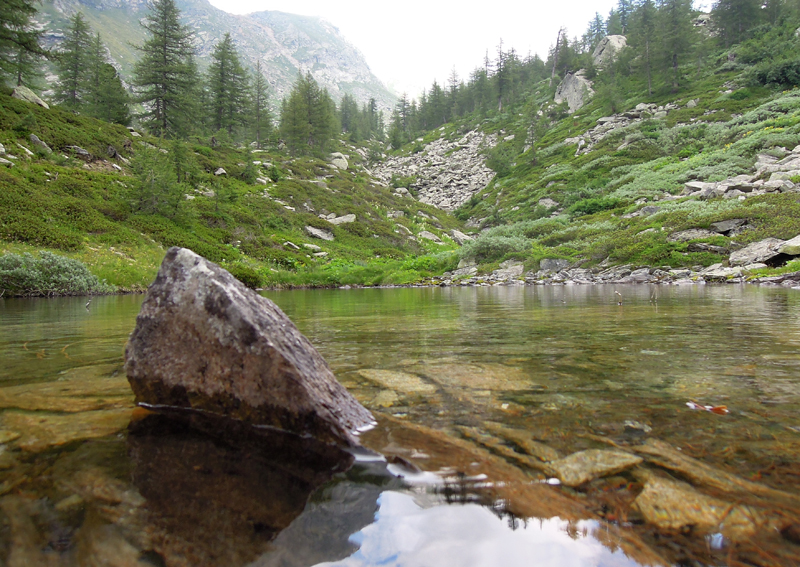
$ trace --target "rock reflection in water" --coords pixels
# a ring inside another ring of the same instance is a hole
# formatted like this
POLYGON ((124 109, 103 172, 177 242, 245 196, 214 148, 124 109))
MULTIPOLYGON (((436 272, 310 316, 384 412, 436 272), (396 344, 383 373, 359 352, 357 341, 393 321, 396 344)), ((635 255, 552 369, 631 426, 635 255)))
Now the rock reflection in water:
POLYGON ((221 423, 198 415, 172 416, 152 415, 131 425, 128 442, 133 484, 144 498, 151 548, 164 557, 168 565, 244 565, 263 554, 275 536, 301 514, 311 493, 336 473, 352 465, 352 456, 337 448, 308 439, 271 431, 256 431, 242 424, 231 432, 232 425, 221 427, 221 423))

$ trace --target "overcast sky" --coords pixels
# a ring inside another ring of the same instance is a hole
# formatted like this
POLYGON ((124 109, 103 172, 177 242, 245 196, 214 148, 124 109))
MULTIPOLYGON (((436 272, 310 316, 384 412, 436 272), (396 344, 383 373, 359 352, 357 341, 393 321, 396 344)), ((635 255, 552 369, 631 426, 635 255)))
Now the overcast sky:
POLYGON ((513 46, 522 58, 530 52, 546 58, 549 47, 555 43, 559 27, 566 26, 570 37, 582 35, 590 19, 599 11, 605 18, 611 8, 617 4, 616 0, 493 0, 478 2, 439 0, 350 1, 312 0, 209 0, 214 6, 231 13, 241 14, 269 10, 321 17, 336 26, 347 40, 362 52, 375 75, 398 93, 406 92, 414 98, 436 78, 443 85, 454 67, 461 78, 468 79, 470 72, 482 63, 486 50, 494 59, 501 37, 506 51, 513 46))

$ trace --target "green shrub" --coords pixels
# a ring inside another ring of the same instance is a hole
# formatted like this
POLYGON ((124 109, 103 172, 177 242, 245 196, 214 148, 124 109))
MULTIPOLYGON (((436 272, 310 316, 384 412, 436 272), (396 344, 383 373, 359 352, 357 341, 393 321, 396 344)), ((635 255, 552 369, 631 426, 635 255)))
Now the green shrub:
POLYGON ((28 134, 38 129, 38 124, 37 120, 35 116, 31 111, 24 116, 20 120, 14 124, 13 129, 21 134, 28 134))
POLYGON ((744 100, 749 98, 753 95, 749 90, 745 88, 746 89, 739 89, 728 96, 732 100, 738 100, 736 101, 744 100))
POLYGON ((262 279, 259 273, 253 268, 244 264, 238 263, 233 263, 226 266, 226 269, 237 279, 246 286, 252 289, 258 289, 262 284, 262 279))
MULTIPOLYGON (((789 59, 791 60, 773 61, 774 60, 766 61, 759 65, 749 72, 750 79, 762 85, 768 85, 772 84, 786 87, 800 85, 800 59, 789 59)), ((738 93, 732 93, 732 97, 738 93)))
POLYGON ((28 253, 22 255, 10 254, 0 256, 0 290, 13 296, 45 296, 101 294, 113 293, 116 289, 90 273, 86 266, 80 261, 60 256, 43 250, 37 258, 28 253))
POLYGON ((531 248, 531 240, 520 236, 500 236, 487 234, 489 235, 483 235, 474 241, 469 241, 460 249, 459 254, 461 258, 473 258, 479 262, 484 262, 498 260, 509 254, 529 252, 531 248))
POLYGON ((410 190, 412 186, 416 183, 417 179, 415 176, 404 177, 393 174, 390 183, 393 188, 406 188, 410 190))
POLYGON ((511 173, 513 166, 513 160, 518 154, 514 146, 510 144, 500 144, 486 152, 486 166, 496 172, 499 177, 506 177, 511 173))
POLYGON ((599 198, 588 198, 577 202, 569 208, 569 212, 576 215, 588 215, 607 210, 613 209, 621 205, 621 201, 618 199, 607 197, 601 197, 599 198))

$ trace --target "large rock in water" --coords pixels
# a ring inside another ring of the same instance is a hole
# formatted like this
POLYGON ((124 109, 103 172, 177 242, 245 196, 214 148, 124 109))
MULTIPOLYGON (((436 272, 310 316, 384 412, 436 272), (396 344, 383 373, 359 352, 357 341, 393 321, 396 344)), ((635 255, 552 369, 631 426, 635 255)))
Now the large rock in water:
POLYGON ((322 441, 358 445, 357 431, 374 423, 371 414, 337 382, 330 368, 314 347, 274 303, 247 288, 226 271, 189 250, 174 247, 168 251, 154 282, 150 287, 125 351, 125 369, 138 404, 158 408, 185 408, 223 415, 249 423, 312 436, 322 441))

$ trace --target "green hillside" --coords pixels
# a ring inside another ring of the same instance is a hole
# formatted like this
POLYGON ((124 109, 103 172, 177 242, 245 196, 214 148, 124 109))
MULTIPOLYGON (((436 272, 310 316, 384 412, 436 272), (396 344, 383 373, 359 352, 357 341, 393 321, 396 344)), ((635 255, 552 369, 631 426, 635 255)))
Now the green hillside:
POLYGON ((342 146, 350 161, 348 170, 340 170, 325 161, 312 158, 291 158, 280 152, 249 153, 231 146, 210 147, 209 140, 193 139, 180 146, 145 135, 136 136, 127 129, 69 113, 55 107, 48 109, 10 98, 6 93, 0 95, 0 142, 13 166, 0 166, 0 252, 24 253, 45 249, 83 261, 95 275, 125 290, 142 289, 151 282, 167 246, 186 246, 223 265, 251 286, 379 284, 404 284, 448 267, 454 260, 443 252, 456 247, 445 233, 461 223, 440 210, 392 195, 391 188, 377 187, 363 171, 365 162, 353 147, 342 146), (179 150, 189 179, 175 189, 179 194, 174 208, 152 211, 141 207, 141 174, 136 175, 137 162, 150 151, 171 163, 179 150), (355 222, 334 225, 319 215, 355 215, 355 222), (332 234, 332 241, 312 237, 306 227, 318 228, 332 234), (412 236, 424 230, 442 237, 442 244, 412 236), (50 155, 31 144, 32 133, 54 150, 50 155), (74 147, 85 149, 91 155, 82 160, 74 147), (118 150, 119 158, 109 158, 109 146, 118 150), (227 175, 213 175, 221 167, 227 175), (247 162, 262 162, 248 169, 247 162))
POLYGON ((715 3, 711 16, 693 11, 689 2, 620 2, 605 21, 599 14, 581 38, 559 40, 546 61, 499 48, 496 57, 474 71, 468 83, 435 84, 417 101, 400 100, 388 136, 399 152, 425 154, 432 138, 445 137, 454 141, 475 128, 501 141, 485 153, 486 163, 497 173, 493 181, 454 213, 481 235, 458 253, 464 262, 478 265, 478 274, 487 274, 504 260, 523 260, 526 272, 539 270, 542 258, 566 259, 575 268, 628 264, 644 267, 702 267, 727 262, 730 253, 765 238, 790 239, 800 234, 799 175, 794 149, 800 144, 800 101, 798 63, 800 8, 794 2, 772 2, 744 24, 734 16, 756 4, 748 0, 715 3), (554 100, 560 83, 574 74, 591 79, 595 95, 576 110, 554 100), (596 57, 607 33, 624 34, 628 44, 609 60, 596 57), (733 234, 708 233, 712 223, 735 218, 744 227, 733 234), (689 238, 688 229, 705 230, 689 238))
MULTIPOLYGON (((530 269, 538 268, 538 260, 545 257, 566 258, 592 266, 608 258, 611 262, 674 267, 710 264, 727 260, 727 254, 688 251, 690 242, 669 242, 670 234, 693 228, 708 228, 711 223, 734 218, 746 218, 751 229, 731 239, 720 235, 697 241, 729 249, 768 237, 788 239, 800 234, 800 196, 794 192, 775 192, 741 199, 681 197, 687 181, 719 182, 744 174, 753 175, 758 153, 784 159, 800 142, 800 90, 778 91, 745 87, 721 94, 721 85, 737 77, 731 74, 714 75, 676 97, 661 102, 678 106, 663 118, 642 120, 612 131, 588 152, 577 156, 578 144, 574 138, 596 126, 605 116, 603 100, 597 100, 574 115, 556 122, 543 136, 536 149, 518 153, 514 149, 507 174, 497 177, 485 191, 455 214, 488 230, 461 255, 474 254, 484 261, 516 258, 525 260, 530 269)), ((525 131, 528 122, 509 113, 499 123, 505 133, 525 131)), ((641 100, 635 98, 627 105, 632 109, 641 100)), ((769 172, 759 178, 769 180, 769 172)))
MULTIPOLYGON (((563 266, 597 271, 613 266, 670 270, 689 267, 688 278, 710 265, 728 266, 730 254, 765 238, 788 240, 800 234, 800 41, 800 7, 786 0, 765 11, 747 27, 725 23, 730 5, 717 3, 710 21, 681 0, 658 4, 655 27, 645 22, 653 2, 622 2, 605 22, 599 15, 581 39, 559 40, 547 60, 503 51, 474 72, 467 83, 454 78, 445 88, 435 83, 417 102, 403 98, 394 110, 386 142, 376 114, 346 98, 337 108, 309 77, 299 79, 262 151, 250 151, 251 129, 211 127, 193 109, 188 126, 165 140, 92 119, 56 106, 48 109, 0 94, 0 192, 0 252, 29 253, 46 250, 81 260, 95 275, 122 290, 139 290, 150 282, 167 246, 185 246, 223 265, 252 287, 376 285, 452 282, 486 283, 503 262, 522 263, 526 279, 532 282, 545 259, 564 260, 563 266), (595 94, 581 105, 555 101, 562 82, 579 76, 591 81, 595 94), (596 57, 607 33, 626 31, 628 45, 603 61, 596 57), (441 202, 462 204, 449 214, 430 205, 429 191, 449 194, 441 202), (735 230, 708 230, 725 220, 735 221, 735 230), (306 109, 302 87, 319 99, 306 109), (623 9, 632 9, 627 30, 619 17, 623 9), (684 15, 670 24, 671 5, 684 15), (391 170, 405 158, 414 168, 391 170), (487 185, 485 164, 496 173, 487 185), (36 136, 54 151, 35 143, 36 136), (452 274, 460 266, 470 273, 452 274)), ((769 267, 752 261, 737 279, 800 269, 800 262, 783 259, 769 267)))

